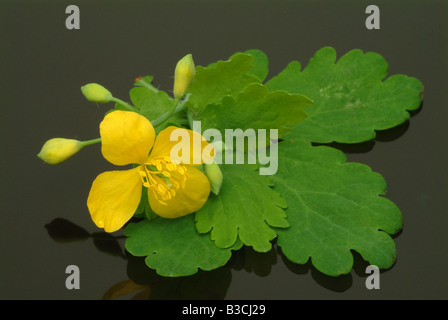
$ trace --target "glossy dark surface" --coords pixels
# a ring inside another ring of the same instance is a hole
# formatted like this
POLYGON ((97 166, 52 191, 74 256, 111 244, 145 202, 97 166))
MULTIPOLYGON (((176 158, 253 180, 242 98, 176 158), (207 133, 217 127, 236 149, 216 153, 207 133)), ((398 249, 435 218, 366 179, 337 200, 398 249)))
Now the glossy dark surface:
POLYGON ((448 298, 447 146, 448 3, 440 1, 377 1, 381 14, 381 30, 365 29, 365 9, 370 2, 352 1, 159 1, 5 1, 0 3, 0 136, 1 142, 0 173, 0 299, 101 299, 110 287, 129 278, 151 286, 151 298, 282 299, 444 299, 448 298), (99 137, 98 126, 104 114, 113 105, 97 105, 86 101, 79 90, 81 85, 91 82, 101 83, 125 101, 134 79, 141 75, 153 75, 160 89, 170 91, 175 62, 187 53, 192 53, 198 66, 227 58, 235 52, 254 48, 263 50, 270 58, 270 76, 277 74, 292 60, 299 60, 304 67, 315 52, 324 46, 335 46, 339 56, 354 48, 381 53, 390 65, 389 74, 404 74, 418 78, 426 86, 423 107, 406 124, 380 133, 375 141, 353 146, 334 145, 347 152, 348 160, 365 163, 384 176, 388 184, 387 197, 399 206, 403 214, 404 228, 395 238, 398 255, 397 263, 391 269, 381 273, 381 289, 367 291, 365 284, 367 264, 355 253, 355 267, 349 275, 333 278, 321 274, 309 263, 302 266, 288 263, 279 250, 264 254, 257 254, 249 249, 236 253, 226 267, 183 279, 169 279, 158 277, 143 265, 143 261, 126 255, 121 234, 105 235, 92 223, 86 205, 86 198, 95 175, 113 167, 102 158, 99 145, 86 148, 70 160, 58 166, 45 165, 36 156, 46 139, 59 136, 84 140, 99 137), (70 4, 77 4, 81 12, 81 30, 65 29, 65 8, 70 4), (81 273, 81 289, 67 291, 65 268, 70 264, 78 265, 81 273), (67 237, 69 231, 77 241, 65 243, 57 241, 57 233, 67 237))

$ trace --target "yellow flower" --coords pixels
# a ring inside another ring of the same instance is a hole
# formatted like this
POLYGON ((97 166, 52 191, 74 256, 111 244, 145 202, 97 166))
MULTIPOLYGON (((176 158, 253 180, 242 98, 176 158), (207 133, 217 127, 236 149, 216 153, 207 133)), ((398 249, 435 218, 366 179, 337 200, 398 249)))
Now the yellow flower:
POLYGON ((210 162, 214 155, 214 148, 206 149, 211 151, 208 157, 203 155, 203 151, 209 144, 200 134, 186 129, 180 129, 172 126, 165 129, 155 139, 155 131, 149 120, 134 112, 116 110, 106 115, 100 126, 103 156, 111 163, 119 166, 131 164, 139 164, 132 169, 121 171, 111 171, 100 174, 93 182, 88 198, 87 203, 92 219, 98 227, 104 228, 106 232, 113 232, 121 228, 134 214, 141 200, 142 186, 147 188, 148 200, 152 210, 161 217, 170 218, 180 217, 196 211, 206 202, 210 192, 210 182, 204 174, 193 166, 193 160, 199 159, 201 163, 210 162), (185 130, 188 134, 190 146, 199 139, 201 148, 191 148, 189 164, 172 162, 170 155, 171 149, 180 142, 170 140, 171 133, 175 130, 185 130))
POLYGON ((79 151, 82 147, 82 143, 78 140, 62 138, 53 138, 45 142, 40 152, 37 156, 44 161, 49 164, 58 164, 64 161, 79 151))
POLYGON ((176 66, 175 71, 173 92, 176 99, 181 99, 185 94, 187 90, 195 75, 195 67, 193 59, 191 54, 188 54, 179 61, 176 66))

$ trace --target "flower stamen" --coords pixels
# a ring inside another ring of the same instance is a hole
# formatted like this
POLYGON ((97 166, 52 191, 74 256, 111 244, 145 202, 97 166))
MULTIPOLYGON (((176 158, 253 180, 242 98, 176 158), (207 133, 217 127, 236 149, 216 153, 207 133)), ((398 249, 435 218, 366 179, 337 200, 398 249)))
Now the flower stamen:
POLYGON ((176 164, 171 161, 169 157, 165 157, 158 159, 153 159, 141 166, 138 171, 142 180, 143 186, 151 190, 158 202, 164 205, 168 204, 165 202, 176 196, 176 191, 180 188, 185 188, 185 183, 188 177, 187 171, 185 167, 179 164, 176 164))

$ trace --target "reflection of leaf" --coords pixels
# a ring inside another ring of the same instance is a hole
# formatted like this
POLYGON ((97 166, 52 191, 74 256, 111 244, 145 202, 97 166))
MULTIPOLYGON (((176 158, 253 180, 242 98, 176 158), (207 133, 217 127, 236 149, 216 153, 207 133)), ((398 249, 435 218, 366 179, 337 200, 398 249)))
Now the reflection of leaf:
POLYGON ((257 252, 250 247, 244 247, 244 255, 245 253, 244 262, 244 269, 248 272, 253 272, 259 276, 266 276, 270 274, 273 265, 275 265, 277 261, 277 253, 274 247, 269 251, 264 253, 257 252))
POLYGON ((225 249, 216 247, 210 239, 210 235, 199 234, 195 228, 193 215, 188 215, 183 217, 175 219, 171 219, 157 218, 150 221, 144 220, 140 222, 127 225, 124 231, 125 235, 129 237, 126 241, 126 248, 133 256, 146 256, 146 264, 151 268, 155 269, 160 275, 169 276, 182 276, 194 274, 200 269, 205 270, 211 270, 224 265, 230 259, 232 249, 237 250, 241 245, 236 243, 234 247, 225 249))
POLYGON ((134 283, 143 285, 150 288, 150 292, 149 299, 154 300, 180 299, 193 300, 209 300, 224 299, 231 282, 232 275, 230 267, 225 266, 209 271, 200 271, 193 275, 181 277, 164 277, 157 274, 155 270, 148 268, 143 259, 138 257, 131 256, 129 259, 127 272, 129 277, 134 283))
POLYGON ((57 242, 63 243, 79 241, 83 241, 89 238, 90 234, 84 229, 80 227, 65 219, 57 218, 45 225, 46 230, 47 228, 48 233, 53 240, 57 242))
POLYGON ((389 235, 397 232, 402 226, 401 212, 392 202, 383 197, 386 187, 384 179, 365 165, 357 163, 347 163, 344 153, 329 147, 314 147, 310 144, 298 141, 291 143, 283 140, 279 147, 279 155, 282 164, 273 179, 276 188, 288 202, 287 216, 291 226, 287 229, 278 229, 278 244, 287 258, 296 263, 305 264, 310 257, 314 266, 323 273, 334 276, 349 272, 353 263, 352 249, 359 252, 364 259, 381 268, 389 268, 395 262, 396 254, 394 242, 389 235))
MULTIPOLYGON (((258 252, 252 249, 254 248, 248 246, 244 246, 243 248, 235 252, 232 256, 232 258, 228 264, 228 266, 234 270, 240 271, 245 270, 246 272, 253 273, 259 276, 267 276, 271 273, 272 268, 277 262, 277 253, 276 246, 274 246, 267 252, 258 252)), ((288 262, 292 264, 292 262, 288 262)))
POLYGON ((109 254, 113 256, 119 256, 124 257, 122 249, 116 238, 112 235, 108 233, 104 232, 100 232, 96 233, 93 233, 92 236, 95 247, 100 251, 109 254))
POLYGON ((271 227, 287 227, 288 223, 283 209, 286 205, 285 201, 276 191, 272 190, 269 180, 266 176, 260 176, 253 166, 247 165, 221 165, 224 178, 219 196, 210 195, 209 201, 196 213, 196 226, 199 232, 204 233, 211 231, 211 236, 217 246, 223 248, 232 246, 239 238, 245 245, 252 246, 256 251, 265 252, 271 249, 271 242, 276 236, 276 231, 271 227))
POLYGON ((285 90, 290 93, 299 93, 305 95, 314 101, 313 106, 305 110, 309 116, 289 133, 290 138, 323 143, 333 142, 354 143, 370 140, 375 137, 375 130, 384 130, 400 124, 409 118, 408 110, 415 110, 419 108, 421 100, 422 84, 417 79, 401 75, 394 75, 383 81, 387 75, 388 65, 381 55, 370 52, 365 54, 360 50, 353 50, 344 55, 336 63, 336 53, 333 48, 325 47, 318 51, 302 72, 300 62, 292 62, 278 75, 265 84, 271 90, 285 90))

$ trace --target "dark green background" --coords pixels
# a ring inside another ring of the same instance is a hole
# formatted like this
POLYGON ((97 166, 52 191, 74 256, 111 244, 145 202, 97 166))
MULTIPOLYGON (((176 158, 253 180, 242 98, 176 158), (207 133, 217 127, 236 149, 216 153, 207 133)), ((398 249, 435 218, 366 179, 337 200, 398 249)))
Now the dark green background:
POLYGON ((448 4, 444 1, 204 1, 4 1, 0 2, 0 137, 1 141, 0 174, 0 299, 100 299, 111 286, 130 277, 143 283, 158 283, 152 286, 152 298, 302 299, 448 299, 447 168, 447 28, 448 4), (197 66, 228 58, 234 52, 257 48, 263 50, 270 58, 270 76, 277 74, 292 60, 298 60, 305 66, 316 50, 324 46, 333 46, 340 56, 354 48, 381 53, 390 65, 390 75, 400 73, 419 78, 426 88, 423 108, 402 126, 378 134, 376 141, 354 146, 336 146, 347 152, 349 160, 365 163, 384 176, 388 184, 388 197, 401 208, 404 219, 404 230, 395 238, 398 254, 397 262, 391 269, 381 273, 381 290, 366 290, 365 262, 356 255, 354 270, 347 276, 333 278, 322 275, 309 264, 298 266, 287 263, 280 252, 261 255, 249 251, 236 253, 227 267, 186 279, 159 279, 142 265, 141 259, 128 259, 124 253, 124 240, 95 240, 91 237, 75 242, 61 244, 49 236, 47 225, 56 218, 63 218, 92 234, 100 232, 91 221, 86 205, 86 199, 92 182, 97 174, 113 167, 102 158, 98 145, 87 148, 68 161, 58 166, 45 165, 36 156, 45 140, 58 136, 85 140, 98 137, 98 125, 104 114, 112 105, 98 105, 85 101, 79 87, 88 82, 100 82, 118 97, 128 100, 128 91, 138 75, 153 75, 159 89, 171 91, 175 62, 187 53, 192 53, 197 66), (377 4, 381 11, 381 30, 365 29, 365 8, 370 4, 377 4), (65 29, 65 7, 77 3, 81 12, 81 30, 65 29), (65 287, 65 267, 76 264, 81 270, 81 289, 69 291, 65 287))

